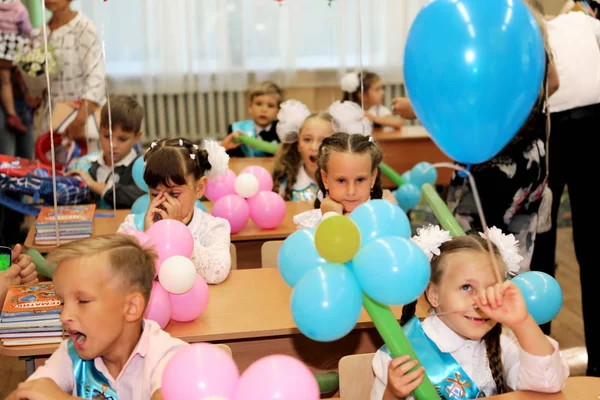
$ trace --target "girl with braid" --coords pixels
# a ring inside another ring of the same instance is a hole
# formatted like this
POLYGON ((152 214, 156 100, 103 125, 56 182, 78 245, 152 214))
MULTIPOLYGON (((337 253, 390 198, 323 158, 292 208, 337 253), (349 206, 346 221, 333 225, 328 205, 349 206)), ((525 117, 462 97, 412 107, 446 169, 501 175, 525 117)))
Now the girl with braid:
POLYGON ((144 157, 145 165, 144 179, 149 188, 150 203, 145 215, 128 215, 118 231, 136 230, 146 231, 155 223, 163 219, 175 219, 187 225, 194 237, 194 248, 191 260, 196 267, 197 273, 209 284, 221 283, 227 277, 231 267, 230 246, 230 226, 227 220, 211 216, 195 206, 196 200, 201 199, 206 189, 207 181, 225 173, 228 167, 229 156, 217 142, 205 140, 200 147, 187 139, 164 139, 153 143, 144 157))
MULTIPOLYGON (((373 361, 373 369, 376 376, 370 399, 411 399, 413 390, 422 382, 425 370, 442 399, 471 399, 504 393, 513 390, 526 390, 547 393, 559 392, 564 386, 569 373, 567 362, 562 358, 556 341, 545 336, 527 310, 524 299, 518 287, 508 280, 498 283, 488 248, 486 236, 482 234, 451 238, 449 233, 435 226, 420 229, 413 239, 429 257, 431 264, 431 278, 425 294, 433 312, 421 323, 415 315, 416 302, 405 306, 400 322, 419 359, 411 360, 407 354, 392 360, 389 350, 384 346, 376 354, 373 361)), ((505 279, 518 271, 521 258, 513 235, 505 235, 494 226, 488 233, 501 274, 505 279)))

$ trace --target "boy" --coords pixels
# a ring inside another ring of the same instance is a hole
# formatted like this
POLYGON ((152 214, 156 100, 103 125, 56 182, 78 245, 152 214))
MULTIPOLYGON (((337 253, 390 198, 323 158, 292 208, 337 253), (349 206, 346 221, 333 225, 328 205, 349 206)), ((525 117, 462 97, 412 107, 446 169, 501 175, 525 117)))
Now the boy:
POLYGON ((48 260, 58 264, 53 277, 56 295, 63 303, 61 322, 70 339, 63 341, 53 355, 6 399, 51 400, 76 398, 71 396, 87 398, 107 398, 137 400, 162 400, 160 389, 162 373, 170 357, 186 343, 162 331, 156 322, 142 319, 150 296, 155 272, 155 254, 142 248, 135 238, 121 234, 110 234, 72 242, 58 248, 50 254, 48 260))
POLYGON ((132 174, 133 165, 138 156, 133 148, 141 138, 141 125, 144 114, 143 108, 132 96, 110 95, 110 106, 112 127, 114 167, 116 177, 112 179, 110 137, 108 111, 108 102, 103 107, 101 111, 100 130, 101 152, 91 154, 76 161, 68 175, 77 175, 88 185, 90 189, 99 199, 99 208, 113 208, 113 184, 115 189, 117 208, 131 208, 133 204, 144 192, 135 184, 132 174))
POLYGON ((248 108, 248 114, 252 119, 248 120, 235 122, 228 127, 228 135, 220 143, 227 151, 230 157, 264 157, 273 155, 252 148, 241 143, 235 143, 234 139, 242 135, 258 138, 271 143, 280 143, 276 130, 277 121, 276 119, 282 99, 282 93, 280 88, 272 82, 266 81, 253 88, 250 92, 250 104, 248 108))

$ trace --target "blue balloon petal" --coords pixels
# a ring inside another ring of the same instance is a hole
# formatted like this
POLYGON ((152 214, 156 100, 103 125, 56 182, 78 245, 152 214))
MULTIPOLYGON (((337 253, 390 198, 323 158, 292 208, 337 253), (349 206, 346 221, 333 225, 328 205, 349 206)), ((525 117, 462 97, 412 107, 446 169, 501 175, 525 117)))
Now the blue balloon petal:
POLYGON ((511 280, 515 285, 520 288, 526 303, 528 312, 538 324, 543 324, 549 322, 556 317, 562 307, 563 301, 563 295, 561 287, 555 279, 546 273, 534 271, 529 271, 516 276, 511 280))
POLYGON ((150 201, 149 195, 145 194, 137 199, 134 203, 131 208, 131 213, 136 214, 145 213, 147 211, 150 201))
POLYGON ((139 156, 136 160, 132 168, 132 175, 135 183, 142 191, 147 192, 150 190, 144 180, 144 171, 145 169, 143 157, 139 156))
POLYGON ((393 193, 395 198, 399 205, 403 210, 408 211, 416 207, 421 201, 421 190, 416 186, 412 184, 404 184, 393 193))
POLYGON ((328 262, 320 256, 315 247, 314 239, 316 229, 310 228, 296 231, 286 238, 279 251, 278 256, 278 265, 280 273, 287 284, 293 288, 305 276, 307 272, 328 262))
POLYGON ((434 185, 437 180, 437 171, 435 167, 431 163, 425 162, 421 162, 414 166, 411 172, 411 183, 419 188, 420 188, 425 184, 429 184, 434 185))
POLYGON ((542 84, 546 63, 543 39, 537 22, 523 1, 503 0, 486 1, 476 0, 436 0, 421 9, 411 26, 406 42, 404 60, 404 74, 408 95, 418 118, 438 146, 453 160, 467 164, 481 163, 495 156, 511 139, 525 122, 538 98, 542 84))
POLYGON ((293 318, 299 330, 306 336, 314 340, 324 342, 334 341, 343 337, 353 330, 361 313, 362 305, 362 292, 352 273, 344 265, 328 264, 309 271, 295 287, 291 297, 291 309, 293 318))
POLYGON ((135 214, 134 217, 134 222, 136 229, 143 232, 144 230, 144 222, 146 214, 146 212, 142 212, 144 213, 135 214))
POLYGON ((411 171, 405 171, 401 176, 403 180, 407 183, 412 183, 412 180, 411 171))
POLYGON ((367 244, 380 237, 397 236, 409 238, 411 234, 411 229, 410 222, 404 211, 396 205, 388 201, 379 199, 380 200, 372 200, 362 204, 353 211, 349 217, 358 227, 361 235, 361 243, 363 247, 367 244))
POLYGON ((362 248, 353 260, 353 271, 362 289, 368 296, 381 303, 391 305, 404 305, 415 301, 425 290, 430 278, 430 265, 427 257, 421 249, 409 239, 398 237, 387 237, 375 240, 362 248))

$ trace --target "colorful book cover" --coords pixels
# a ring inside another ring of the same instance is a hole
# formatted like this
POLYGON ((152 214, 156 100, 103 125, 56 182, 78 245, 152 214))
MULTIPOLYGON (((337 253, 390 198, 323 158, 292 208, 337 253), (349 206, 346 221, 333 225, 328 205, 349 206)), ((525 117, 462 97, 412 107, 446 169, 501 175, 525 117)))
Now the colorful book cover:
POLYGON ((60 300, 55 296, 53 282, 43 282, 38 284, 28 285, 19 285, 10 287, 6 297, 0 318, 2 322, 9 322, 33 320, 54 319, 58 319, 62 308, 60 300))
MULTIPOLYGON (((92 221, 93 219, 96 206, 95 204, 88 204, 84 205, 58 206, 58 219, 59 223, 78 223, 92 221)), ((41 208, 40 212, 36 220, 36 224, 45 224, 54 223, 56 217, 54 211, 54 207, 47 206, 41 208)))

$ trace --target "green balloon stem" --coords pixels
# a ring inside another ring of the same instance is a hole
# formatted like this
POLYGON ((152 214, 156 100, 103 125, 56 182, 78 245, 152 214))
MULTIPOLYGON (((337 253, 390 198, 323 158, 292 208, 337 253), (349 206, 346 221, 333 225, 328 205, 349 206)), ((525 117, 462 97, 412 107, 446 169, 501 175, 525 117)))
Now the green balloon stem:
POLYGON ((326 372, 328 373, 315 374, 315 378, 318 384, 319 389, 321 394, 326 394, 338 391, 339 387, 339 374, 336 372, 326 372))
POLYGON ((433 186, 429 184, 424 184, 422 188, 422 195, 425 200, 434 213, 439 222, 445 230, 449 231, 452 236, 466 236, 465 232, 449 210, 446 204, 441 198, 433 186))
POLYGON ((266 153, 273 154, 278 150, 279 146, 278 144, 267 142, 263 140, 251 137, 241 135, 236 139, 234 139, 234 142, 241 142, 251 147, 266 153))
POLYGON ((402 178, 403 177, 390 167, 390 166, 383 162, 381 162, 379 166, 381 173, 387 177, 395 184, 399 187, 405 184, 407 182, 402 178))
POLYGON ((39 274, 47 277, 52 278, 54 271, 57 265, 55 264, 48 263, 45 259, 36 249, 31 248, 26 252, 32 259, 32 263, 36 266, 36 270, 39 274))

